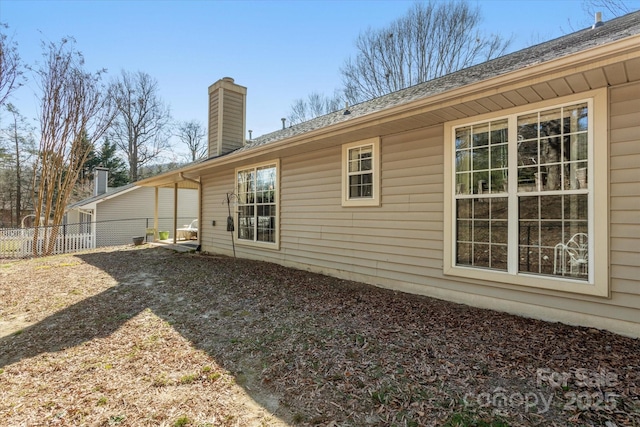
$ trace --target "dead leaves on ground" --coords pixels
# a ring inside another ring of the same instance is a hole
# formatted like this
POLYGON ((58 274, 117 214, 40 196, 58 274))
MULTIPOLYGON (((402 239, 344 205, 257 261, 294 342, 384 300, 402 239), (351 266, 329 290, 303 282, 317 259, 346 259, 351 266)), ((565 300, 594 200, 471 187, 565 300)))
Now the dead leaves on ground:
POLYGON ((124 247, 77 255, 19 262, 0 270, 0 322, 28 315, 32 325, 0 340, 0 417, 16 425, 173 425, 280 425, 280 419, 296 425, 350 426, 487 425, 640 425, 640 341, 605 332, 531 320, 413 295, 408 295, 270 264, 246 260, 176 254, 167 250, 124 247))

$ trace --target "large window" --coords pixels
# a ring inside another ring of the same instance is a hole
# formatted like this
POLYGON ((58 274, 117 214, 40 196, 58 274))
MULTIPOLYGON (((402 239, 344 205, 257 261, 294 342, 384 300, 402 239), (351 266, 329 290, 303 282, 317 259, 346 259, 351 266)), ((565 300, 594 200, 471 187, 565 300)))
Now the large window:
MULTIPOLYGON (((606 264, 600 268, 606 273, 596 279, 597 259, 594 255, 596 248, 596 220, 594 172, 598 156, 606 157, 606 140, 596 141, 595 126, 596 103, 593 98, 587 98, 468 123, 454 123, 447 129, 452 146, 447 153, 450 178, 448 248, 447 273, 524 284, 603 295, 607 290, 606 264), (597 154, 596 145, 604 147, 604 153, 597 154)), ((606 105, 603 111, 596 111, 606 118, 606 105)), ((606 215, 606 206, 600 210, 606 215)))
POLYGON ((373 138, 366 140, 344 145, 343 148, 343 195, 342 202, 343 206, 376 206, 380 204, 379 167, 380 160, 379 149, 379 138, 373 138))
POLYGON ((238 169, 236 172, 237 216, 236 238, 241 242, 265 244, 277 244, 278 204, 278 162, 248 168, 238 169))

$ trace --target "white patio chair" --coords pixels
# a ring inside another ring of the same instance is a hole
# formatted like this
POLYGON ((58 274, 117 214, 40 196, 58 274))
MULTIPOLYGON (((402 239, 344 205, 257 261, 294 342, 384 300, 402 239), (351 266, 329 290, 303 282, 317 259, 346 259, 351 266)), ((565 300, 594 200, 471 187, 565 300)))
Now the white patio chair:
POLYGON ((576 233, 566 243, 558 243, 554 249, 554 274, 559 274, 563 275, 568 274, 572 276, 583 275, 588 275, 588 235, 585 233, 576 233))
POLYGON ((196 219, 189 224, 186 224, 181 228, 176 229, 176 238, 180 239, 181 238, 187 240, 197 236, 198 230, 198 220, 196 219))

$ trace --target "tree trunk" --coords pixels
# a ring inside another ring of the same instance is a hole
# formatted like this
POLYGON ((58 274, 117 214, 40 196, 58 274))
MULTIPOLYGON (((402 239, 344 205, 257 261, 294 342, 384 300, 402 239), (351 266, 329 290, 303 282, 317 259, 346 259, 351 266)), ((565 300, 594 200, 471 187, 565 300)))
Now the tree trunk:
POLYGON ((21 213, 21 173, 20 166, 21 168, 20 159, 19 141, 17 131, 17 126, 14 126, 14 135, 16 155, 16 208, 15 206, 16 214, 16 225, 20 223, 21 213))

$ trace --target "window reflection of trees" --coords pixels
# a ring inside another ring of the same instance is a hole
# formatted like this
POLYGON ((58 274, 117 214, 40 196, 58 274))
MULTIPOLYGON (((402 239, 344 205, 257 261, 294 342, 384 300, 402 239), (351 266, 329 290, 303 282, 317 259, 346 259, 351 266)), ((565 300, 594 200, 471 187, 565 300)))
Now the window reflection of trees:
POLYGON ((274 243, 276 236, 276 218, 277 214, 276 201, 277 197, 276 190, 276 165, 268 165, 252 169, 239 171, 237 176, 238 188, 238 239, 274 243))
MULTIPOLYGON (((537 274, 554 275, 554 250, 559 242, 565 242, 577 233, 588 233, 588 113, 588 103, 581 103, 512 117, 517 141, 515 145, 517 164, 512 167, 517 173, 517 184, 518 216, 518 271, 537 274)), ((455 151, 456 237, 457 264, 491 268, 506 269, 507 247, 507 227, 506 208, 509 200, 494 193, 508 193, 508 119, 459 127, 455 132, 455 151), (505 220, 494 214, 494 207, 504 204, 505 220), (496 255, 504 253, 505 264, 501 265, 496 255), (486 214, 488 208, 491 215, 486 214)), ((588 270, 588 266, 583 266, 582 271, 588 270)))
POLYGON ((518 117, 518 180, 521 191, 550 191, 586 188, 586 176, 588 140, 588 109, 586 103, 553 109, 518 117))

